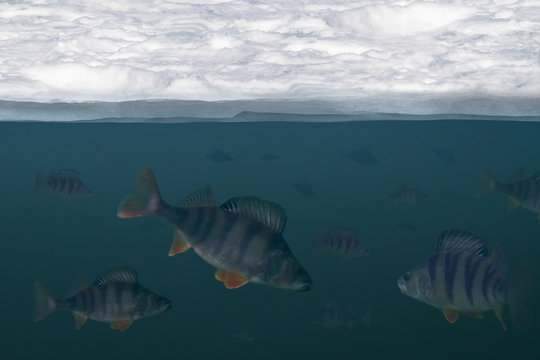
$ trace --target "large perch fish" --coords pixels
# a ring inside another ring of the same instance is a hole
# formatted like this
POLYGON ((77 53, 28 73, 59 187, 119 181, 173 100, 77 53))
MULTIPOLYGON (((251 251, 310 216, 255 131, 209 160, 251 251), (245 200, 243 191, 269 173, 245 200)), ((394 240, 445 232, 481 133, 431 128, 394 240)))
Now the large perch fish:
POLYGON ((187 197, 176 206, 172 206, 164 202, 159 192, 154 175, 149 167, 145 167, 139 175, 133 193, 129 195, 120 203, 117 214, 121 219, 139 216, 157 216, 171 223, 175 228, 174 240, 169 253, 170 257, 192 248, 202 258, 217 269, 215 277, 229 289, 237 288, 249 282, 259 283, 279 288, 300 291, 309 290, 312 282, 310 277, 292 253, 282 235, 286 220, 284 210, 277 204, 254 197, 241 197, 233 198, 216 208, 211 188, 207 187, 203 188, 187 197))

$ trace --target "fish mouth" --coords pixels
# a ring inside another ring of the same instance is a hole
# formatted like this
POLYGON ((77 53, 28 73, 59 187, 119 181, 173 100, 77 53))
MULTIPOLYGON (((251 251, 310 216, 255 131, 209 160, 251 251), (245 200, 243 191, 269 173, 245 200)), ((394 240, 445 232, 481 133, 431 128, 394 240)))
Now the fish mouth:
POLYGON ((299 285, 296 290, 300 292, 305 292, 310 290, 312 285, 312 283, 310 282, 306 282, 299 285))
POLYGON ((398 287, 402 293, 405 293, 407 287, 405 282, 403 278, 399 278, 401 279, 398 279, 397 284, 398 287))

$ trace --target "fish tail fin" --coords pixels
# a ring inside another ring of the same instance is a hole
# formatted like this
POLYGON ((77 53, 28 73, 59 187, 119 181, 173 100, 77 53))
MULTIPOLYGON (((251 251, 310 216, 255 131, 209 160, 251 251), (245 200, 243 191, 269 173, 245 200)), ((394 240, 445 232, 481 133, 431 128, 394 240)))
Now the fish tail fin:
POLYGON ((44 173, 40 171, 36 175, 36 179, 35 184, 33 190, 33 192, 38 192, 42 190, 45 185, 46 181, 46 177, 44 173))
POLYGON ((510 285, 508 293, 508 301, 513 323, 521 332, 525 333, 531 329, 533 320, 533 311, 532 307, 533 301, 532 297, 533 293, 534 275, 529 265, 525 263, 520 263, 515 270, 510 285))
POLYGON ((121 218, 129 218, 133 217, 154 215, 159 208, 163 205, 163 201, 159 192, 154 175, 150 167, 146 166, 139 174, 132 193, 126 196, 121 202, 117 211, 117 216, 121 218))
POLYGON ((481 196, 493 191, 497 188, 497 182, 493 176, 489 168, 485 167, 482 172, 481 180, 478 188, 476 194, 476 196, 481 196))
POLYGON ((34 310, 34 319, 36 322, 41 320, 56 310, 56 301, 52 295, 39 283, 35 282, 34 285, 34 297, 35 301, 34 310))

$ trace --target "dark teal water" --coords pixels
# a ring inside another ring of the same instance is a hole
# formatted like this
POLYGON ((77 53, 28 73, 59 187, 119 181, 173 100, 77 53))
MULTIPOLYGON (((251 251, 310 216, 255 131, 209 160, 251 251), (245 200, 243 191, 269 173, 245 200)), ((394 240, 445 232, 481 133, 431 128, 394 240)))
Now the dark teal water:
POLYGON ((486 239, 490 250, 499 242, 511 268, 525 261, 540 275, 540 222, 533 213, 520 208, 508 214, 506 197, 497 193, 474 197, 482 169, 487 165, 501 182, 510 180, 521 168, 532 174, 540 169, 540 124, 531 122, 455 121, 368 121, 340 123, 290 123, 118 124, 0 123, 0 145, 2 202, 0 219, 2 299, 2 359, 227 359, 400 359, 534 359, 539 357, 540 323, 536 314, 532 331, 523 335, 512 325, 508 310, 505 315, 509 329, 505 333, 494 315, 488 312, 484 320, 461 318, 454 324, 447 323, 440 311, 401 294, 395 283, 399 276, 422 261, 434 248, 440 231, 455 228, 468 230, 486 239), (172 227, 157 220, 117 219, 115 210, 122 197, 131 191, 137 172, 146 164, 154 169, 163 197, 171 204, 203 185, 212 185, 218 204, 233 196, 253 195, 282 204, 289 219, 284 235, 293 251, 312 276, 315 284, 310 292, 295 293, 252 284, 230 291, 214 279, 214 269, 191 251, 171 258, 167 256, 172 237, 172 227), (172 300, 172 311, 135 322, 125 333, 111 330, 108 324, 90 321, 77 332, 71 313, 58 311, 36 324, 32 318, 32 282, 41 281, 56 297, 63 297, 81 274, 90 281, 105 269, 121 265, 134 266, 142 284, 172 300), (95 194, 92 198, 67 200, 32 193, 36 172, 73 167, 95 194), (313 234, 338 226, 352 227, 371 252, 370 257, 346 260, 309 250, 313 234), (345 327, 329 330, 311 321, 328 301, 353 306, 361 313, 371 308, 373 325, 355 324, 352 330, 345 327), (393 202, 383 197, 390 188, 413 182, 432 198, 414 205, 393 202), (366 167, 342 156, 345 152, 369 146, 380 163, 366 167), (232 154, 236 161, 215 163, 204 157, 216 148, 232 154), (291 187, 292 182, 308 182, 317 196, 308 198, 291 187), (400 222, 417 226, 417 231, 405 235, 388 231, 400 222), (452 149, 456 164, 446 162, 435 154, 434 148, 452 149), (231 335, 230 328, 239 328, 255 338, 251 343, 231 335), (273 153, 280 158, 269 162, 261 159, 264 153, 273 153))

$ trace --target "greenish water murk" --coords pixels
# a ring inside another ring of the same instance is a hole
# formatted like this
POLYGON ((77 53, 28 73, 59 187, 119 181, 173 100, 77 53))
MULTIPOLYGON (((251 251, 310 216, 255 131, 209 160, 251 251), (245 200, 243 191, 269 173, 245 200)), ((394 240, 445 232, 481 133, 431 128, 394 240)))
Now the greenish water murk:
MULTIPOLYGON (((483 168, 488 167, 499 181, 510 181, 522 168, 529 176, 540 169, 540 124, 533 122, 461 121, 381 121, 314 123, 273 122, 270 114, 260 123, 115 124, 111 123, 0 123, 0 156, 3 169, 0 184, 2 191, 0 226, 3 297, 2 359, 214 359, 218 358, 261 359, 529 359, 539 358, 540 318, 534 314, 534 327, 526 335, 515 329, 506 310, 507 333, 492 312, 484 320, 462 317, 454 324, 448 323, 440 311, 401 294, 395 281, 432 252, 442 230, 460 228, 484 238, 490 250, 499 242, 511 271, 518 263, 527 262, 536 274, 540 274, 540 223, 536 214, 520 208, 508 213, 507 197, 498 193, 475 197, 483 168), (218 205, 235 196, 253 195, 281 204, 289 218, 283 235, 294 253, 314 279, 309 292, 293 292, 252 284, 230 291, 214 278, 214 269, 192 251, 168 257, 173 231, 171 225, 154 218, 118 219, 115 212, 121 199, 131 191, 137 173, 147 164, 153 168, 163 197, 173 204, 204 184, 212 186, 218 205), (81 275, 90 281, 108 268, 128 265, 137 270, 141 283, 172 301, 172 310, 137 321, 125 332, 111 330, 108 324, 89 320, 78 332, 71 313, 57 311, 36 324, 33 320, 32 284, 39 280, 55 297, 64 297, 81 275), (37 172, 75 168, 94 196, 70 199, 32 192, 37 172), (353 228, 370 255, 346 260, 312 249, 313 236, 337 227, 353 228), (359 315, 371 310, 371 325, 359 321, 352 326, 327 329, 314 321, 328 302, 354 307, 359 315), (413 182, 427 197, 413 204, 384 197, 393 189, 413 182), (367 161, 347 155, 370 152, 367 161)), ((538 279, 533 293, 538 300, 538 279)))

